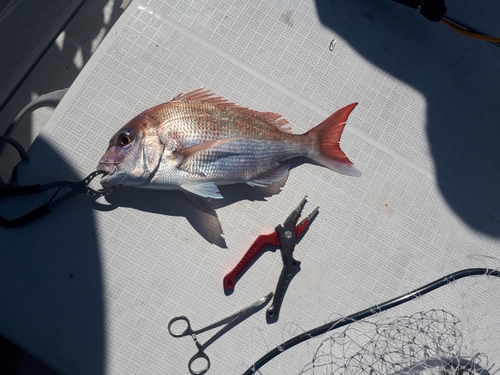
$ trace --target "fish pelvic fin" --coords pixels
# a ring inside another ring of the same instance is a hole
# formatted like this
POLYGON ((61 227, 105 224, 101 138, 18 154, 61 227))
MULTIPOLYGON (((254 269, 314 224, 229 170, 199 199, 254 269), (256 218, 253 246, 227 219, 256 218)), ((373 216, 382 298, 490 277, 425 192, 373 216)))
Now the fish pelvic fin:
POLYGON ((317 145, 309 154, 308 156, 315 161, 328 168, 347 175, 354 176, 361 176, 361 171, 354 166, 354 165, 347 157, 340 147, 339 142, 348 117, 352 110, 356 107, 357 103, 352 103, 337 111, 315 127, 307 132, 305 135, 314 138, 317 145))
POLYGON ((180 188, 188 192, 199 196, 204 198, 223 199, 223 197, 220 192, 217 186, 212 182, 202 182, 200 183, 196 183, 184 184, 180 185, 180 188))

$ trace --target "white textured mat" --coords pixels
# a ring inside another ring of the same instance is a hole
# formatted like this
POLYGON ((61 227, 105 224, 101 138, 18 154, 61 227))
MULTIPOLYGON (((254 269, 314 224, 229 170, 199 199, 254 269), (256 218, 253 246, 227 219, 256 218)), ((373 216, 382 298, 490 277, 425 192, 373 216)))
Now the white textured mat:
MULTIPOLYGON (((166 327, 173 316, 188 315, 194 329, 204 327, 274 291, 282 267, 278 252, 266 252, 239 280, 232 295, 225 296, 221 281, 259 234, 271 232, 307 194, 306 214, 319 205, 320 212, 294 253, 303 265, 288 289, 277 324, 266 325, 264 310, 252 316, 206 349, 211 361, 210 374, 239 374, 270 349, 298 333, 397 296, 459 269, 471 267, 499 268, 500 202, 499 195, 500 51, 496 47, 460 36, 393 2, 337 1, 261 1, 247 2, 216 0, 202 3, 187 1, 133 1, 102 43, 29 151, 31 161, 20 171, 23 184, 83 178, 95 168, 113 133, 138 113, 182 93, 204 86, 244 107, 283 114, 297 134, 308 130, 334 111, 353 101, 359 102, 348 122, 340 145, 363 174, 361 178, 347 177, 312 164, 295 164, 283 189, 224 186, 217 219, 201 212, 178 192, 121 188, 96 203, 89 197, 79 197, 39 220, 19 229, 1 230, 0 273, 0 333, 23 346, 61 372, 71 374, 187 374, 187 363, 196 350, 191 338, 171 338, 166 327)), ((485 277, 460 281, 385 314, 407 315, 433 308, 443 308, 459 317, 464 338, 461 355, 487 354, 491 364, 500 360, 500 313, 498 307, 500 280, 485 277)), ((298 374, 312 359, 321 337, 287 351, 262 368, 261 374, 298 374)), ((467 1, 449 1, 454 15, 499 35, 500 31, 486 8, 478 19, 467 9, 467 1)), ((15 204, 6 200, 1 207, 5 217, 15 204)), ((215 332, 198 335, 202 344, 215 332)))

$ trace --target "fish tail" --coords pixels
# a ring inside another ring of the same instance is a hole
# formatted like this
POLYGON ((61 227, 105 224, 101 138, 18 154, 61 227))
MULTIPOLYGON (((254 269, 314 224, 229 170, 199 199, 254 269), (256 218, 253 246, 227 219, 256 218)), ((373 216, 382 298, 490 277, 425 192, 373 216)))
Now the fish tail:
POLYGON ((315 161, 328 168, 347 175, 356 176, 361 176, 361 171, 355 167, 340 148, 339 142, 348 117, 358 103, 352 103, 334 113, 318 125, 307 132, 305 135, 313 138, 315 146, 308 156, 315 161))

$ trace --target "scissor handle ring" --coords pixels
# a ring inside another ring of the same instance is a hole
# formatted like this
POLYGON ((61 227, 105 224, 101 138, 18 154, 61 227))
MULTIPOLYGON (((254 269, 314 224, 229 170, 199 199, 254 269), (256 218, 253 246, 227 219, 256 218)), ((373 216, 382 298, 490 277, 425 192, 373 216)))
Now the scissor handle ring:
POLYGON ((194 333, 191 328, 189 320, 186 316, 179 316, 172 319, 171 319, 168 325, 168 330, 172 337, 182 337, 187 335, 191 335, 194 333), (171 328, 173 324, 174 324, 178 321, 185 321, 187 325, 186 330, 185 328, 182 332, 178 333, 173 332, 171 328))
POLYGON ((192 375, 200 375, 205 373, 209 370, 210 366, 210 361, 208 356, 200 349, 190 360, 188 364, 188 366, 189 370, 192 375), (197 371, 192 368, 193 362, 200 358, 204 359, 206 362, 206 366, 202 369, 197 371))

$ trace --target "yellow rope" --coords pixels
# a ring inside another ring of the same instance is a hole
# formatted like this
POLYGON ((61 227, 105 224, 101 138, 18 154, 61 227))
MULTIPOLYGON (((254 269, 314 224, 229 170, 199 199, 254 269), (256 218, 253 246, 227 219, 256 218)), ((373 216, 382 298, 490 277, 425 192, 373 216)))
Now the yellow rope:
POLYGON ((441 23, 442 22, 447 26, 453 30, 463 35, 476 39, 492 42, 500 43, 500 37, 494 37, 486 35, 483 35, 468 31, 463 29, 444 19, 441 19, 441 23))

